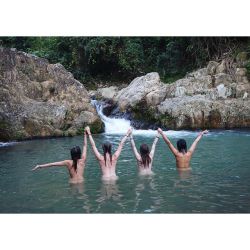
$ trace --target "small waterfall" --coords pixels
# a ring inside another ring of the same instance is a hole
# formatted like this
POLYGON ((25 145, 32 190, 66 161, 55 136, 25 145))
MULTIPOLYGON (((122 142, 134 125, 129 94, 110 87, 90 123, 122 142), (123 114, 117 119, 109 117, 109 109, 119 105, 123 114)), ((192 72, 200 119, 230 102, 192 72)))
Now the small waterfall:
MULTIPOLYGON (((123 118, 110 118, 104 115, 103 112, 104 102, 99 101, 95 100, 91 100, 92 105, 96 108, 96 110, 104 124, 105 124, 105 134, 125 134, 130 127, 132 127, 130 121, 123 118)), ((197 132, 187 131, 179 131, 170 130, 163 132, 167 135, 171 137, 177 137, 177 138, 185 136, 189 137, 193 137, 197 135, 197 132)), ((141 130, 133 129, 133 134, 138 135, 140 135, 146 137, 151 137, 156 135, 156 130, 150 130, 152 129, 146 130, 141 130)))
POLYGON ((91 102, 96 108, 98 114, 105 125, 105 133, 108 134, 123 134, 127 132, 127 131, 131 126, 130 121, 122 118, 110 118, 104 115, 103 112, 103 103, 96 100, 92 100, 91 102))

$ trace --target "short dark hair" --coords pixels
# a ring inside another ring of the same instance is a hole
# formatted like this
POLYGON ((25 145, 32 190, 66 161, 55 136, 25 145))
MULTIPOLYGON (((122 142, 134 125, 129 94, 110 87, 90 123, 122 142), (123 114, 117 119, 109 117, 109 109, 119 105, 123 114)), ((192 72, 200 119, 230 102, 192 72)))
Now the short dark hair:
POLYGON ((179 139, 177 142, 177 147, 179 152, 186 153, 187 152, 187 148, 186 141, 183 139, 179 139))

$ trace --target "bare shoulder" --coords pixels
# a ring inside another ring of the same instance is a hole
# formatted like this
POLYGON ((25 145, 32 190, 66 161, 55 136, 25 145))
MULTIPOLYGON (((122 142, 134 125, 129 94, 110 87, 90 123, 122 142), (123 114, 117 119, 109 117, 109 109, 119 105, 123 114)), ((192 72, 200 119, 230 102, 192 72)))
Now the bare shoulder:
POLYGON ((71 160, 66 160, 64 161, 66 166, 69 167, 72 165, 73 161, 71 160))
POLYGON ((183 157, 183 154, 179 152, 178 151, 175 155, 177 158, 182 157, 183 157))
POLYGON ((78 162, 80 166, 84 167, 85 165, 85 159, 79 159, 79 161, 78 162))

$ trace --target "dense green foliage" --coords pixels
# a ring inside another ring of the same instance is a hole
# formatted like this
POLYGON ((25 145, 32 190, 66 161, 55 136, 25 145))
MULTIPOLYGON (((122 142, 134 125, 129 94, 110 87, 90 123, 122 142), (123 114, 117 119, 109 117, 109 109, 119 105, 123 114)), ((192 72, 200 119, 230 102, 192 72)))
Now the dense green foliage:
POLYGON ((75 78, 83 82, 88 83, 90 79, 115 80, 132 79, 133 77, 154 71, 158 72, 164 81, 170 82, 182 76, 187 72, 196 68, 203 66, 211 59, 218 59, 226 55, 235 53, 241 49, 245 49, 250 48, 250 39, 242 37, 0 37, 0 46, 13 47, 26 52, 32 53, 38 56, 46 58, 53 63, 59 62, 67 69, 73 73, 75 78))

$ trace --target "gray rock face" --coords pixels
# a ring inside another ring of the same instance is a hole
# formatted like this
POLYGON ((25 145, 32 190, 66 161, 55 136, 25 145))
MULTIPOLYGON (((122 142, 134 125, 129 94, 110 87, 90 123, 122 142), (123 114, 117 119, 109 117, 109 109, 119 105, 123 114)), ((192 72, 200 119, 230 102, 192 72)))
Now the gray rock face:
POLYGON ((220 63, 211 61, 206 68, 200 69, 186 75, 186 77, 171 84, 163 84, 160 80, 158 73, 150 73, 145 76, 134 79, 129 86, 121 90, 117 95, 115 99, 121 111, 128 109, 135 113, 133 117, 138 117, 147 121, 150 120, 158 125, 173 129, 218 128, 223 128, 250 127, 250 101, 249 97, 250 91, 250 84, 247 78, 246 69, 238 66, 238 64, 230 65, 230 70, 225 60, 220 63))
POLYGON ((74 79, 73 75, 69 72, 60 64, 50 64, 47 60, 28 54, 11 49, 0 48, 0 140, 5 140, 22 139, 36 137, 56 136, 67 135, 74 135, 86 125, 92 125, 101 127, 101 122, 95 110, 92 106, 87 91, 81 83, 74 79))
MULTIPOLYGON (((141 77, 138 77, 133 80, 128 87, 125 88, 118 92, 114 99, 118 104, 121 111, 125 111, 126 109, 130 107, 134 107, 136 105, 150 93, 156 91, 154 95, 159 95, 159 89, 163 88, 164 90, 164 84, 160 82, 160 78, 158 73, 153 72, 141 77)), ((148 101, 152 100, 153 98, 148 97, 148 101)), ((159 99, 161 99, 160 96, 159 99)))
POLYGON ((118 87, 114 86, 110 86, 112 87, 100 88, 99 88, 95 94, 96 94, 97 98, 99 98, 107 100, 111 100, 117 95, 118 91, 118 87))

